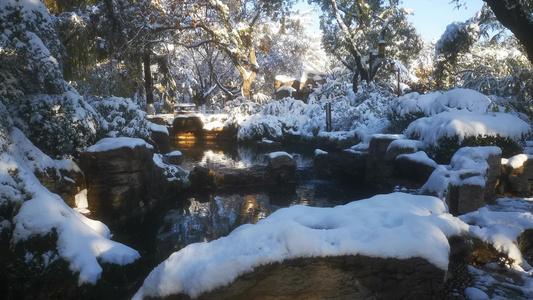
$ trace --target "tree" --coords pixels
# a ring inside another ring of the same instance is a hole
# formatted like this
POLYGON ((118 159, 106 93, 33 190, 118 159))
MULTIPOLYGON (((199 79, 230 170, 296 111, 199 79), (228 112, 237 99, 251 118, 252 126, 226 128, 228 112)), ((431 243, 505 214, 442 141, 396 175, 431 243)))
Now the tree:
POLYGON ((293 1, 268 0, 264 1, 247 1, 233 0, 224 2, 212 0, 202 4, 189 6, 186 21, 187 29, 194 28, 201 30, 205 35, 194 40, 184 40, 178 39, 177 43, 186 47, 194 47, 206 43, 210 43, 223 52, 237 70, 241 78, 241 92, 244 97, 250 98, 251 94, 252 84, 256 78, 260 68, 257 57, 257 49, 260 45, 258 39, 258 29, 265 20, 267 12, 270 18, 276 19, 281 18, 287 13, 287 8, 291 6, 293 1))
MULTIPOLYGON (((531 34, 533 31, 533 2, 529 0, 483 0, 490 8, 500 23, 511 31, 525 48, 530 61, 533 62, 533 35, 531 34)), ((464 0, 454 0, 457 6, 465 5, 464 0)))
POLYGON ((61 68, 60 41, 54 27, 54 17, 50 16, 45 6, 41 2, 28 1, 8 1, 0 2, 0 70, 0 101, 6 108, 13 120, 15 126, 22 130, 27 137, 44 152, 54 157, 69 156, 79 154, 90 143, 96 138, 96 132, 99 126, 96 114, 69 83, 64 80, 61 68))
POLYGON ((372 82, 385 58, 375 55, 374 50, 381 39, 387 41, 389 50, 389 56, 396 57, 405 63, 410 57, 414 57, 419 52, 423 45, 422 38, 416 34, 416 30, 407 20, 408 11, 397 6, 399 1, 395 0, 383 1, 377 0, 365 1, 359 0, 355 1, 339 0, 309 0, 309 2, 319 4, 323 12, 321 27, 324 33, 324 45, 327 51, 333 53, 342 61, 345 66, 354 71, 353 88, 356 92, 359 77, 364 80, 372 82))

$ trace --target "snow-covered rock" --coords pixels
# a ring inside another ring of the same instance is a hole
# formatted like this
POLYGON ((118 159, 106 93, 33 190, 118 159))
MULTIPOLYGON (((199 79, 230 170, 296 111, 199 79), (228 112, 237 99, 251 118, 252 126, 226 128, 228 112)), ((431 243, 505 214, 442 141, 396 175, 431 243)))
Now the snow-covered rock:
POLYGON ((387 195, 382 195, 332 208, 318 208, 302 206, 281 209, 254 225, 244 225, 239 227, 226 237, 207 243, 199 243, 190 245, 172 255, 151 272, 133 299, 184 294, 195 297, 235 281, 238 277, 251 272, 261 266, 293 259, 332 256, 361 255, 373 257, 405 259, 417 257, 425 259, 435 266, 443 270, 447 270, 450 248, 447 238, 467 233, 468 225, 446 213, 446 208, 440 198, 394 193, 387 195))

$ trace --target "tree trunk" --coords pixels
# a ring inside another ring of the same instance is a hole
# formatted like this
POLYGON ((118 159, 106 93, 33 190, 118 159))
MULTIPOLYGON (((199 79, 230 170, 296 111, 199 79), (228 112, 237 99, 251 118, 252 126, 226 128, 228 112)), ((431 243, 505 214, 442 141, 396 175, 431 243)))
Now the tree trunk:
POLYGON ((150 56, 151 54, 149 50, 145 50, 143 54, 143 59, 145 86, 145 90, 147 106, 147 113, 150 115, 154 114, 154 103, 153 88, 153 84, 150 65, 151 67, 151 58, 150 56))
POLYGON ((251 86, 257 74, 257 72, 252 72, 248 77, 244 77, 247 75, 243 74, 242 75, 243 79, 242 88, 242 93, 245 98, 250 99, 251 99, 251 86))
POLYGON ((499 22, 511 31, 525 48, 529 59, 533 64, 533 18, 527 10, 521 5, 519 0, 508 0, 504 1, 500 0, 484 0, 489 6, 494 13, 499 22))

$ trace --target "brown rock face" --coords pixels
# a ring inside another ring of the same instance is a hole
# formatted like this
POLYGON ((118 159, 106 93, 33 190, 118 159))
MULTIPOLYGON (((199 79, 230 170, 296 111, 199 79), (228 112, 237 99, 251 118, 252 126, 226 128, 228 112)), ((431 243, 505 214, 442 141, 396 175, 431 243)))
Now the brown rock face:
POLYGON ((531 159, 527 159, 523 165, 515 169, 508 166, 504 166, 504 170, 505 172, 504 176, 507 182, 505 187, 507 191, 514 194, 523 195, 528 195, 532 192, 533 180, 533 163, 531 159))
POLYGON ((379 138, 373 137, 371 140, 369 145, 367 161, 366 168, 366 183, 373 185, 381 185, 387 183, 394 175, 394 161, 390 161, 385 159, 388 147, 392 141, 397 138, 384 136, 379 138))
POLYGON ((50 168, 45 170, 45 172, 36 172, 35 175, 38 178, 42 185, 52 192, 61 196, 65 203, 72 207, 76 206, 74 196, 84 188, 84 174, 80 171, 50 168))
MULTIPOLYGON (((421 258, 412 258, 403 260, 369 257, 358 255, 354 256, 304 258, 296 259, 268 265, 257 268, 252 272, 239 277, 236 281, 229 285, 201 295, 198 299, 370 299, 384 299, 388 300, 401 299, 442 299, 445 277, 445 271, 440 269, 421 258)), ((167 298, 172 299, 189 299, 188 295, 178 295, 167 298)))
POLYGON ((151 137, 153 141, 157 147, 159 153, 164 154, 169 153, 170 151, 170 140, 169 135, 163 132, 156 131, 152 131, 151 137))
POLYGON ((138 146, 134 148, 125 147, 101 152, 85 152, 81 158, 81 167, 85 174, 88 193, 89 210, 93 216, 107 224, 112 224, 130 217, 158 198, 158 192, 162 192, 163 186, 165 181, 153 162, 151 149, 144 146, 138 146))

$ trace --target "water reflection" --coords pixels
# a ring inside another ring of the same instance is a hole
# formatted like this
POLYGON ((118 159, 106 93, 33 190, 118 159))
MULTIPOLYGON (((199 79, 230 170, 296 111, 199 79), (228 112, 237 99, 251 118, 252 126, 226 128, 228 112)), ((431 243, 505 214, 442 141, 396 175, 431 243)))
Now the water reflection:
MULTIPOLYGON (((197 165, 216 170, 219 169, 242 169, 249 168, 255 165, 261 165, 263 166, 267 164, 267 153, 274 152, 267 149, 260 149, 248 147, 238 146, 234 143, 222 142, 216 144, 200 143, 179 144, 175 141, 171 144, 172 150, 178 150, 182 152, 184 159, 182 167, 188 170, 192 170, 197 165)), ((298 169, 312 168, 313 164, 314 149, 307 149, 307 151, 284 150, 293 156, 297 163, 298 169)))
POLYGON ((266 217, 278 209, 295 205, 304 205, 318 207, 331 207, 368 197, 355 188, 331 181, 321 180, 304 180, 298 184, 290 186, 258 187, 241 188, 237 190, 218 190, 211 193, 197 193, 188 197, 184 204, 170 209, 164 218, 164 225, 159 229, 157 246, 159 254, 169 254, 182 248, 191 243, 210 241, 229 234, 234 229, 243 224, 253 224, 266 217))
MULTIPOLYGON (((227 235, 237 227, 243 224, 253 224, 266 217, 278 209, 295 205, 304 205, 318 207, 332 207, 371 196, 370 191, 365 191, 352 185, 347 185, 338 181, 316 179, 313 170, 313 153, 297 153, 286 149, 296 159, 298 166, 297 175, 299 179, 297 184, 265 187, 258 186, 208 191, 195 190, 188 195, 174 207, 168 208, 164 219, 163 226, 159 229, 157 237, 157 251, 164 257, 192 243, 210 241, 227 235)), ((215 148, 208 145, 200 145, 177 148, 172 150, 180 150, 184 157, 184 168, 192 170, 196 164, 213 170, 246 168, 256 165, 266 165, 266 155, 269 151, 262 152, 255 149, 221 144, 217 144, 215 148)))

